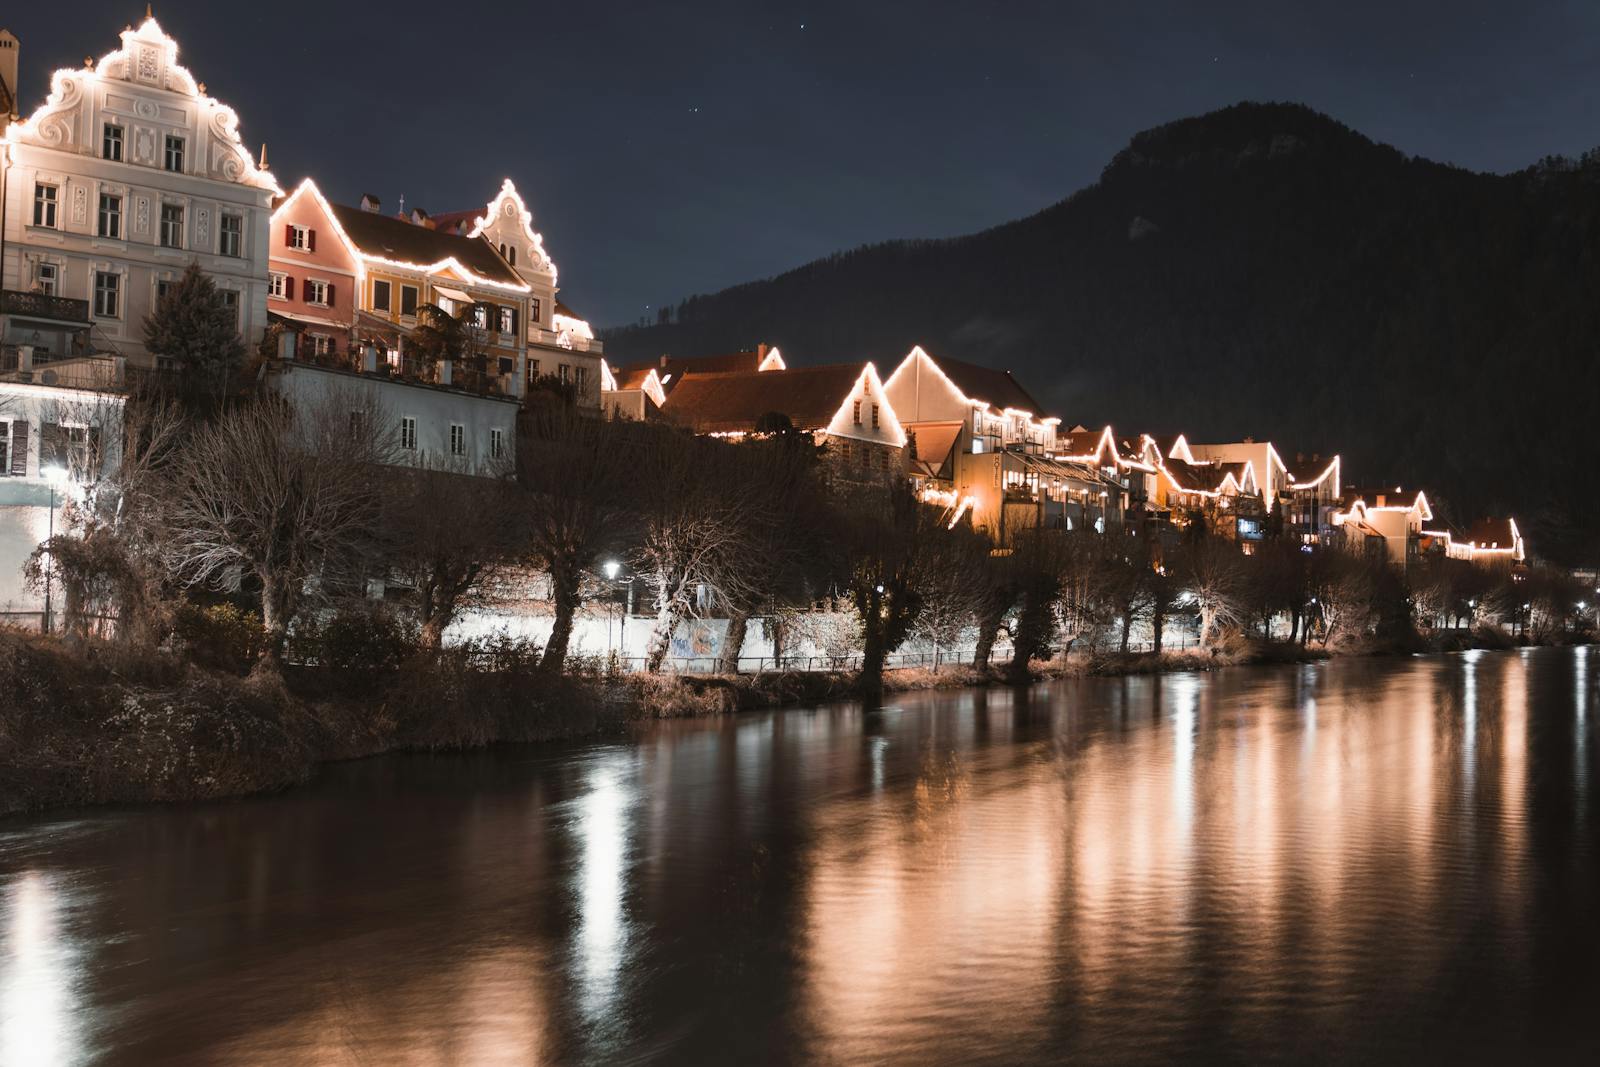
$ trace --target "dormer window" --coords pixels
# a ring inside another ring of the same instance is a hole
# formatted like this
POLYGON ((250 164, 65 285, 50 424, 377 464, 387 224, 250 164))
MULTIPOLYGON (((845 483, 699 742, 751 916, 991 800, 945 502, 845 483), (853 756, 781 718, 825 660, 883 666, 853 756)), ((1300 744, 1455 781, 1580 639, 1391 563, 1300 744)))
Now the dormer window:
POLYGON ((307 252, 313 252, 315 248, 315 235, 314 231, 304 226, 290 223, 286 226, 285 241, 286 245, 289 249, 307 252))

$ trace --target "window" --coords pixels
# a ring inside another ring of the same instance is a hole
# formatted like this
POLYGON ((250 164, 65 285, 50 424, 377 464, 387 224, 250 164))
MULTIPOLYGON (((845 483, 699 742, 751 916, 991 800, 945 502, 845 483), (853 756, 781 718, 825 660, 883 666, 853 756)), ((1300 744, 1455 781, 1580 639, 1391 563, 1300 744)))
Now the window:
POLYGON ((856 400, 853 404, 853 420, 855 426, 862 426, 862 401, 856 400))
POLYGON ((417 287, 403 284, 400 291, 400 312, 402 316, 415 316, 417 311, 419 294, 417 287))
POLYGON ((95 314, 100 317, 113 318, 119 316, 120 276, 113 273, 101 271, 96 273, 94 289, 95 303, 95 314))
POLYGON ((540 361, 536 359, 529 359, 528 364, 528 372, 530 379, 538 377, 540 370, 540 361))
POLYGON ((391 310, 391 283, 384 280, 374 280, 372 290, 372 306, 374 310, 387 312, 391 310))
POLYGON ((307 278, 305 282, 304 291, 305 303, 322 306, 330 306, 332 299, 333 285, 323 280, 307 278))
POLYGON ((400 447, 405 450, 414 451, 417 447, 417 434, 416 419, 410 415, 401 418, 400 431, 400 447))
POLYGON ((98 235, 102 237, 120 238, 122 230, 122 197, 118 195, 102 194, 99 200, 98 223, 98 235))
POLYGON ((39 262, 35 268, 35 279, 38 291, 43 294, 53 296, 58 293, 59 273, 58 265, 53 263, 39 262))
POLYGON ((57 224, 58 190, 56 186, 40 183, 35 186, 33 225, 42 227, 55 228, 57 224))
POLYGON ((312 351, 315 356, 326 356, 334 353, 334 340, 330 335, 313 333, 309 335, 312 343, 312 351))
POLYGON ((531 298, 529 304, 529 311, 532 321, 537 322, 542 322, 541 302, 539 298, 531 298))
POLYGON ((502 306, 499 310, 499 329, 502 334, 514 334, 516 330, 516 309, 508 306, 502 306))
POLYGON ((450 427, 450 453, 454 456, 464 456, 466 452, 465 443, 465 430, 462 424, 452 423, 450 427))
POLYGON ((502 356, 498 358, 498 373, 502 375, 508 375, 514 372, 514 358, 502 356))
POLYGON ((508 251, 508 261, 511 266, 515 267, 517 259, 517 251, 515 247, 511 247, 508 251))
POLYGON ((182 137, 171 135, 165 136, 164 169, 170 172, 181 173, 184 169, 184 153, 185 143, 182 137))
POLYGON ((276 299, 288 299, 288 276, 280 272, 269 272, 269 297, 276 299))
POLYGON ((288 248, 301 251, 314 251, 314 233, 307 227, 291 223, 286 226, 285 241, 288 248))
POLYGON ((163 204, 161 208, 159 240, 162 247, 177 249, 182 247, 183 227, 183 206, 172 204, 163 204))
POLYGON ((156 296, 158 305, 164 300, 173 287, 174 282, 169 279, 158 279, 156 283, 156 296))
POLYGON ((488 306, 483 304, 473 304, 471 310, 471 320, 474 327, 478 329, 487 329, 488 323, 488 306))
POLYGON ((243 216, 223 213, 220 217, 220 244, 219 251, 221 255, 237 258, 242 256, 243 216))
POLYGON ((104 159, 115 161, 123 161, 123 129, 120 125, 108 123, 104 126, 102 144, 102 155, 104 159))
POLYGON ((490 433, 490 446, 491 458, 498 459, 502 458, 504 454, 504 449, 503 430, 499 428, 491 428, 490 433))
POLYGON ((878 429, 880 425, 880 406, 875 403, 871 405, 871 425, 873 429, 878 429))
POLYGON ((9 422, 0 422, 0 477, 11 475, 9 442, 10 426, 9 422))
POLYGON ((574 368, 574 381, 578 391, 582 391, 585 385, 586 369, 582 366, 578 366, 574 368))
POLYGON ((560 364, 558 367, 559 381, 564 384, 569 382, 570 378, 570 366, 565 364, 560 364))
POLYGON ((224 290, 219 291, 223 305, 231 311, 236 330, 240 327, 240 293, 236 290, 224 290))

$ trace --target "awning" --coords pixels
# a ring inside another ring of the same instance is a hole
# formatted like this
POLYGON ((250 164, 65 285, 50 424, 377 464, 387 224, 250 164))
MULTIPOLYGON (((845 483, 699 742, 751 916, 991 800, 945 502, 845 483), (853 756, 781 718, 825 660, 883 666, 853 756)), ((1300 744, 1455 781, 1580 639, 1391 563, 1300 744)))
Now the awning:
POLYGON ((442 296, 461 305, 470 305, 476 303, 475 299, 461 290, 442 285, 434 284, 433 291, 436 296, 442 296))

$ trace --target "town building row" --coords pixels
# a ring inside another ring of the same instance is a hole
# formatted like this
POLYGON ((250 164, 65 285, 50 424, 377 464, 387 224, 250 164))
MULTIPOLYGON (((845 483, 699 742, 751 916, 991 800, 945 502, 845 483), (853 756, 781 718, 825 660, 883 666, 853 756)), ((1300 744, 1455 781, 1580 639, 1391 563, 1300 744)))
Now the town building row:
POLYGON ((1351 490, 1335 457, 1293 455, 1260 441, 1214 444, 1065 426, 1008 373, 915 349, 884 378, 872 362, 790 368, 776 349, 610 368, 590 326, 563 301, 555 265, 522 193, 506 178, 478 208, 430 214, 419 207, 388 212, 375 194, 349 205, 331 202, 310 177, 287 190, 240 136, 239 116, 180 63, 178 43, 148 16, 99 59, 55 72, 40 104, 24 117, 16 37, 0 30, 0 610, 37 610, 20 582, 20 563, 48 534, 94 439, 111 440, 125 385, 141 374, 173 373, 165 356, 145 346, 143 323, 188 265, 199 264, 235 313, 240 339, 261 358, 263 380, 296 401, 346 389, 394 413, 405 460, 487 472, 505 466, 520 406, 536 381, 567 391, 585 409, 618 417, 671 420, 700 433, 733 437, 783 426, 822 443, 830 480, 848 484, 909 478, 923 499, 1007 542, 1021 528, 1170 531, 1199 520, 1250 548, 1277 528, 1312 544, 1353 537, 1402 564, 1431 552, 1465 559, 1521 562, 1526 553, 1515 523, 1506 518, 1460 533, 1437 527, 1425 495, 1351 490), (465 323, 466 342, 444 357, 422 342, 438 311, 465 323))
POLYGON ((1527 549, 1514 518, 1485 519, 1460 532, 1437 522, 1425 493, 1356 487, 1345 480, 1341 457, 1281 450, 1271 441, 1192 443, 1185 436, 1119 435, 1111 428, 1064 427, 1009 373, 914 348, 883 378, 873 362, 790 368, 777 348, 760 347, 748 352, 701 358, 672 358, 601 370, 605 410, 623 417, 664 419, 701 433, 731 437, 781 428, 810 433, 828 458, 830 475, 908 477, 924 501, 945 507, 950 523, 969 522, 1004 546, 1022 529, 1121 531, 1173 538, 1195 522, 1238 543, 1246 554, 1270 536, 1288 536, 1307 548, 1339 543, 1381 555, 1404 569, 1429 556, 1520 566, 1527 549))

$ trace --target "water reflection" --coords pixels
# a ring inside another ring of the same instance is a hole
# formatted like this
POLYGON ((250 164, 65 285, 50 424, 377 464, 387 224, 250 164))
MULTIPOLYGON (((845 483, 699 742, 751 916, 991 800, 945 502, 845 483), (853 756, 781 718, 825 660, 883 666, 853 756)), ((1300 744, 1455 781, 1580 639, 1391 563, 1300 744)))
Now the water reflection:
POLYGON ((1144 1062, 1169 1059, 1507 1059, 1533 1048, 1558 1061, 1599 1051, 1588 1023, 1600 943, 1595 831, 1587 813, 1594 675, 1587 650, 1443 657, 1062 683, 1033 690, 918 695, 872 711, 846 705, 720 722, 660 724, 631 744, 375 761, 331 769, 317 784, 282 797, 229 805, 107 814, 72 823, 13 823, 0 842, 0 1062, 408 1063, 731 1062, 1144 1062))

